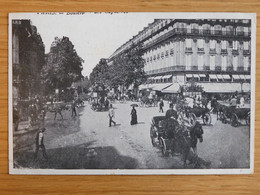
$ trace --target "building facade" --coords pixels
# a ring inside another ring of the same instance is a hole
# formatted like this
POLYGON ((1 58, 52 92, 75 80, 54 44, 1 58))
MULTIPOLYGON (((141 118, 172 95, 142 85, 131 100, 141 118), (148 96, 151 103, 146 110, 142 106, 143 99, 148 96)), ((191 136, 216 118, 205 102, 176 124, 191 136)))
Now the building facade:
POLYGON ((45 49, 41 37, 37 31, 36 27, 32 25, 30 20, 12 20, 12 56, 13 78, 13 96, 14 104, 19 99, 23 100, 36 95, 39 95, 41 86, 41 78, 40 73, 43 66, 45 62, 45 49))
MULTIPOLYGON (((250 75, 251 53, 251 20, 230 20, 180 19, 158 19, 146 27, 130 40, 123 45, 110 57, 110 61, 126 49, 130 47, 132 43, 142 43, 145 51, 143 57, 145 61, 144 69, 148 77, 148 82, 151 88, 155 87, 163 92, 163 86, 158 88, 158 84, 169 83, 173 84, 175 83, 184 84, 192 80, 203 86, 206 92, 212 93, 217 92, 221 93, 239 91, 250 92, 250 75), (215 90, 212 89, 213 82, 215 90)), ((141 88, 149 87, 142 84, 141 88)), ((167 92, 176 92, 174 89, 167 92)))

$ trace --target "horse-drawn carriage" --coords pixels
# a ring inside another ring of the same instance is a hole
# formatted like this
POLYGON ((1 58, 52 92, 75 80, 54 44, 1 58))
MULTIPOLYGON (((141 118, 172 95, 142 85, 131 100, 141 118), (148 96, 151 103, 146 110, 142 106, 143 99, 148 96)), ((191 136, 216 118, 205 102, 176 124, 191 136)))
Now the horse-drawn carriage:
POLYGON ((218 107, 217 111, 218 111, 217 115, 219 115, 219 117, 222 122, 223 123, 227 123, 228 120, 230 120, 232 126, 236 127, 240 125, 241 124, 240 122, 241 120, 245 120, 246 124, 249 125, 250 125, 250 108, 239 108, 223 105, 219 104, 218 107))
POLYGON ((181 155, 184 162, 184 166, 186 166, 186 160, 188 160, 196 167, 200 167, 201 165, 208 166, 209 163, 198 157, 196 148, 198 138, 202 143, 203 139, 203 130, 201 125, 197 121, 194 127, 190 127, 179 124, 178 120, 171 118, 167 118, 164 116, 156 116, 153 117, 150 129, 150 136, 153 147, 158 147, 161 151, 163 156, 167 157, 169 154, 176 155, 176 154, 181 155), (170 122, 173 125, 169 128, 167 126, 170 122))
POLYGON ((186 107, 185 110, 186 116, 188 113, 193 120, 191 121, 195 121, 191 124, 195 125, 195 123, 199 117, 200 118, 203 120, 203 124, 206 125, 210 125, 212 120, 210 113, 210 110, 207 108, 200 107, 196 107, 190 108, 192 107, 186 107))
POLYGON ((157 106, 158 105, 158 101, 154 98, 143 97, 143 99, 142 97, 139 103, 139 106, 142 107, 148 107, 157 106))

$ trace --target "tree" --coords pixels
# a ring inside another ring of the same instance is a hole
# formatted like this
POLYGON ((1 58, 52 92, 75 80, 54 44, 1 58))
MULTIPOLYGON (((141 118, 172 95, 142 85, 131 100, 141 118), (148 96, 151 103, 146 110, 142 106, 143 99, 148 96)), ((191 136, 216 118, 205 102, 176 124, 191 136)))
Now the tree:
POLYGON ((127 88, 131 85, 133 85, 135 89, 136 88, 141 84, 145 82, 147 78, 144 69, 145 60, 142 58, 143 54, 143 49, 141 44, 135 45, 133 44, 132 46, 123 53, 115 58, 113 63, 114 64, 109 67, 109 71, 111 80, 110 79, 110 84, 115 87, 119 85, 123 85, 127 88))
POLYGON ((100 59, 99 63, 94 67, 90 75, 90 82, 93 84, 101 84, 105 85, 105 84, 109 78, 108 71, 108 67, 106 59, 102 58, 103 59, 100 59))
POLYGON ((79 57, 72 43, 67 36, 61 39, 56 37, 54 41, 51 46, 50 51, 46 56, 46 65, 43 67, 42 74, 43 79, 47 93, 53 92, 55 88, 61 90, 71 86, 72 83, 81 80, 83 77, 81 72, 83 68, 82 66, 83 60, 81 57, 79 57))

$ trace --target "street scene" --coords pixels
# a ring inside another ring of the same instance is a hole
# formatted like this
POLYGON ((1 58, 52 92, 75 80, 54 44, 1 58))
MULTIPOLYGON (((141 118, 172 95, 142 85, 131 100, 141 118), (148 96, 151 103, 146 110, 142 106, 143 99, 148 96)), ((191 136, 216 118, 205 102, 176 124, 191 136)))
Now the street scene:
POLYGON ((12 20, 12 92, 12 144, 12 156, 13 168, 18 170, 29 169, 62 169, 66 170, 75 169, 112 169, 185 169, 250 169, 250 143, 252 139, 251 122, 252 117, 251 106, 251 19, 187 19, 173 18, 159 19, 150 14, 119 13, 115 14, 101 13, 81 13, 70 16, 65 13, 35 13, 27 16, 31 19, 16 18, 12 20), (52 21, 53 31, 47 31, 48 22, 52 21), (107 38, 99 27, 104 23, 107 38), (111 34, 118 35, 118 40, 110 38, 111 34), (58 28, 56 24, 65 24, 58 28), (140 22, 135 21, 140 16, 140 22), (88 28, 84 24, 88 24, 88 28))

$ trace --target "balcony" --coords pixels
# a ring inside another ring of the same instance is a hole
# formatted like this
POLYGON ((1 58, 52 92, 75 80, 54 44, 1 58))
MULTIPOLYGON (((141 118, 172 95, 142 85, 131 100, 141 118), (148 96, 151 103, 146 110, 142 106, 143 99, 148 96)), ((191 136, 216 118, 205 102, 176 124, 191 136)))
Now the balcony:
POLYGON ((191 33, 194 34, 199 34, 199 29, 191 29, 191 33))
MULTIPOLYGON (((199 29, 178 28, 177 28, 174 29, 160 36, 153 40, 147 42, 144 46, 144 48, 147 48, 157 44, 171 37, 178 35, 185 35, 187 34, 197 36, 197 35, 212 36, 212 35, 221 37, 224 36, 230 36, 234 37, 237 36, 242 37, 240 36, 250 37, 251 33, 252 32, 240 32, 234 33, 234 31, 226 30, 203 30, 199 31, 199 29)), ((151 35, 152 36, 156 35, 155 34, 151 35)))
POLYGON ((186 47, 185 49, 185 53, 192 53, 192 48, 186 47))
POLYGON ((221 66, 216 66, 215 69, 217 71, 221 71, 222 70, 221 66))
POLYGON ((193 71, 197 71, 198 70, 198 66, 191 66, 191 70, 193 71))
POLYGON ((244 32, 239 31, 238 33, 237 31, 237 36, 244 36, 244 32))
POLYGON ((198 53, 204 54, 205 53, 204 48, 198 48, 198 53))
POLYGON ((237 67, 237 71, 242 72, 244 71, 244 67, 243 66, 241 67, 237 67))
POLYGON ((233 71, 233 66, 228 66, 226 70, 229 71, 233 71))
POLYGON ((216 49, 214 48, 215 49, 210 49, 209 52, 211 54, 216 54, 216 49))
POLYGON ((221 49, 221 54, 223 55, 227 55, 228 54, 227 49, 221 49))
POLYGON ((243 55, 250 55, 250 51, 248 50, 243 50, 243 55))
POLYGON ((210 70, 210 66, 204 66, 203 70, 209 71, 210 70))
POLYGON ((232 55, 239 55, 238 50, 239 49, 233 49, 232 51, 232 55))

